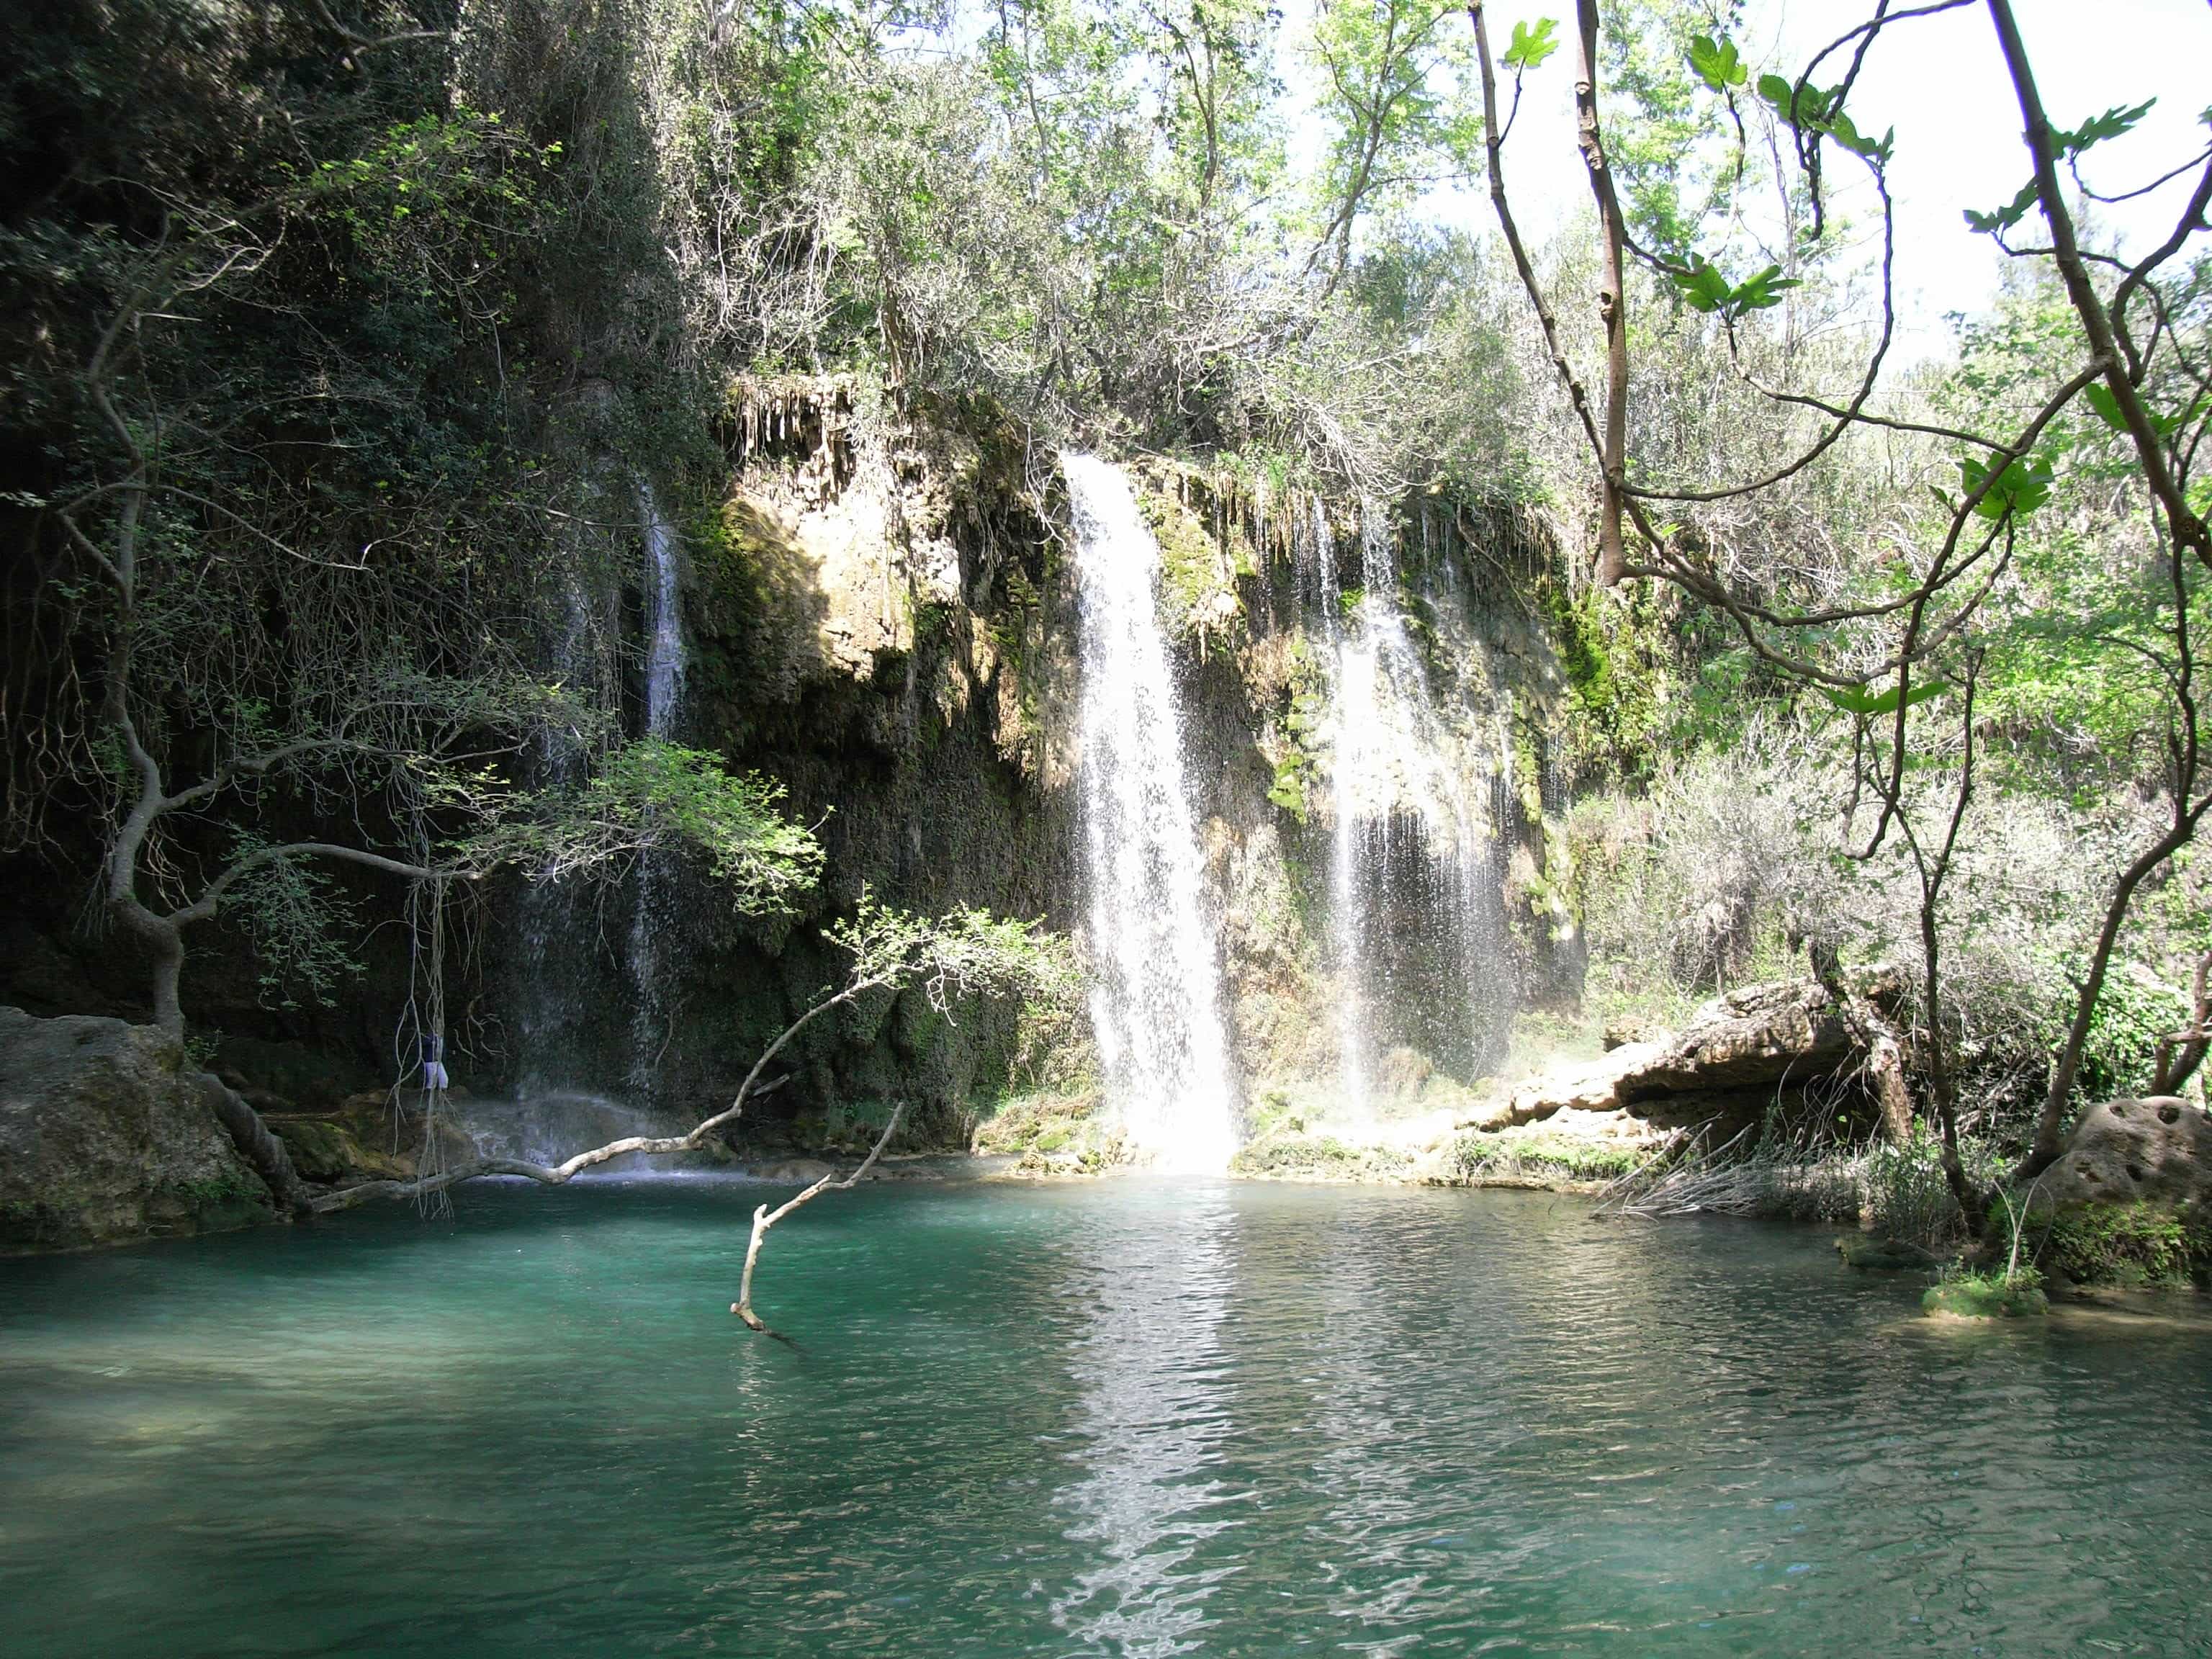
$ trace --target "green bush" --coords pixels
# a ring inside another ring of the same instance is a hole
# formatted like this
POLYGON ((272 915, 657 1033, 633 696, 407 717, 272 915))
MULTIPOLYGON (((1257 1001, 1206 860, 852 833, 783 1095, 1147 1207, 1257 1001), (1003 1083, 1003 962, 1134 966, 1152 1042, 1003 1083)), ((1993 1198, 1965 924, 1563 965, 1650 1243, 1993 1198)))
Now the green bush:
POLYGON ((1875 1231, 1889 1238, 1932 1248, 1958 1235, 1963 1219, 1942 1170, 1940 1144, 1922 1125, 1903 1145, 1883 1144, 1869 1151, 1863 1163, 1860 1179, 1863 1214, 1875 1231))
POLYGON ((2068 1209, 2051 1219, 2039 1258, 2053 1272, 2077 1283, 2097 1285, 2179 1285, 2212 1275, 2212 1218, 2147 1203, 2122 1206, 2091 1205, 2068 1209))

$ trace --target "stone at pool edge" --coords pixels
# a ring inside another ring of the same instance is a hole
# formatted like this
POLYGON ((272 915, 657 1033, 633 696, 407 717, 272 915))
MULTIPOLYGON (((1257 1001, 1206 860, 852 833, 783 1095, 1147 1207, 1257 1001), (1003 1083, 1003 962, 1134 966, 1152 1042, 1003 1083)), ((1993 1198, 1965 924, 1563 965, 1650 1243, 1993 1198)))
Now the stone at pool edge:
POLYGON ((2181 1281, 2212 1274, 2212 1119, 2192 1103, 2175 1096, 2118 1099, 2087 1108, 2075 1127, 2060 1158, 2036 1181, 2028 1200, 2030 1217, 2046 1240, 2043 1266, 2065 1280, 2084 1284, 2181 1281))
POLYGON ((85 1248, 155 1237, 229 1230, 272 1219, 274 1211, 264 1186, 238 1155, 205 1103, 203 1081, 178 1039, 155 1028, 88 1015, 40 1019, 13 1007, 0 1007, 0 1254, 85 1248))

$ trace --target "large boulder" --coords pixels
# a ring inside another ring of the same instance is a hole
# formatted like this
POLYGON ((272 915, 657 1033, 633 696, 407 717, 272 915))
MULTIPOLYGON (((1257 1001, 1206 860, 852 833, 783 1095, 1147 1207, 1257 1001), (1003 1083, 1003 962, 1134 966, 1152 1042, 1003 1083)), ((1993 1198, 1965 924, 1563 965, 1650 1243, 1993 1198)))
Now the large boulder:
POLYGON ((1703 1004, 1678 1034, 1650 1048, 1656 1049, 1623 1075, 1624 1104, 1663 1101, 1667 1097, 1748 1089, 1765 1090, 1832 1074, 1854 1054, 1854 1042, 1826 990, 1813 980, 1753 984, 1703 1004))
POLYGON ((2111 1101, 2091 1108, 2081 1115, 2060 1158, 2034 1182, 2027 1201, 2041 1235, 2041 1264, 2057 1279, 2082 1284, 2176 1283, 2212 1275, 2212 1118, 2187 1101, 2171 1097, 2111 1101))
POLYGON ((86 1015, 40 1019, 14 1007, 0 1007, 0 1252, 80 1248, 149 1237, 231 1229, 271 1218, 269 1190, 236 1152, 210 1108, 207 1077, 190 1064, 179 1040, 154 1028, 86 1015))
POLYGON ((2173 1208, 2197 1206, 2212 1198, 2212 1117, 2187 1101, 2171 1097, 2117 1100, 2088 1108, 2078 1121, 2060 1158, 2039 1179, 2032 1201, 2036 1209, 2063 1209, 2078 1205, 2150 1203, 2173 1208))

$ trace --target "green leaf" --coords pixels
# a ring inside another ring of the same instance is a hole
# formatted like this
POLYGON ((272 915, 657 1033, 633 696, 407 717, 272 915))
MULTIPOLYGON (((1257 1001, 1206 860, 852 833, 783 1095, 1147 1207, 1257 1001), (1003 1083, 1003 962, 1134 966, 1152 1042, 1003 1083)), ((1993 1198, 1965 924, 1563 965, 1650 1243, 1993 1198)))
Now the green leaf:
POLYGON ((1799 279, 1783 278, 1779 264, 1771 264, 1733 289, 1729 295, 1728 308, 1732 315, 1752 310, 1770 308, 1781 303, 1782 290, 1801 285, 1799 279))
POLYGON ((1744 282, 1732 286, 1717 268, 1693 252, 1687 270, 1672 270, 1668 274, 1686 304, 1695 310, 1733 320, 1749 311, 1769 308, 1780 303, 1783 291, 1799 285, 1799 280, 1782 277, 1780 265, 1771 265, 1744 282))
POLYGON ((1704 313, 1713 313, 1722 312, 1729 302, 1731 289, 1724 276, 1700 255, 1692 252, 1688 270, 1669 270, 1668 276, 1689 306, 1704 313))
POLYGON ((2157 101, 2154 99, 2131 107, 2115 106, 2073 131, 2055 129, 2051 137, 2064 157, 2072 159, 2096 143, 2120 136, 2133 128, 2157 101))
POLYGON ((1989 214, 1981 214, 1970 210, 1965 211, 1963 216, 1970 228, 1978 233, 1990 234, 2011 228, 2020 222, 2029 209, 2036 204, 2039 193, 2033 180, 2022 187, 2008 204, 1989 214))
POLYGON ((2126 422, 2116 396, 2106 384, 2091 384, 2085 391, 2085 398, 2096 414, 2115 431, 2125 431, 2126 422))
MULTIPOLYGON (((2050 496, 2053 468, 2048 458, 2026 458, 2011 462, 1977 503, 1976 513, 1993 522, 2008 515, 2025 516, 2041 506, 2050 496)), ((1981 488, 1990 471, 1987 465, 1972 457, 1960 460, 1961 477, 1969 494, 1981 488)))
POLYGON ((1691 67, 1711 89, 1720 94, 1746 83, 1749 70, 1741 62, 1735 45, 1724 36, 1717 40, 1700 34, 1692 40, 1687 58, 1691 67))
POLYGON ((1502 61, 1505 67, 1518 71, 1534 69, 1559 49, 1560 43, 1554 36, 1556 20, 1544 17, 1538 20, 1533 29, 1525 22, 1516 21, 1511 39, 1502 61))
MULTIPOLYGON (((1900 705, 1900 691, 1895 685, 1878 693, 1864 690, 1818 685, 1820 694, 1841 710, 1857 715, 1872 717, 1895 713, 1900 705)), ((1915 686, 1902 695, 1903 704, 1908 708, 1924 702, 1953 689, 1948 683, 1932 680, 1915 686)))

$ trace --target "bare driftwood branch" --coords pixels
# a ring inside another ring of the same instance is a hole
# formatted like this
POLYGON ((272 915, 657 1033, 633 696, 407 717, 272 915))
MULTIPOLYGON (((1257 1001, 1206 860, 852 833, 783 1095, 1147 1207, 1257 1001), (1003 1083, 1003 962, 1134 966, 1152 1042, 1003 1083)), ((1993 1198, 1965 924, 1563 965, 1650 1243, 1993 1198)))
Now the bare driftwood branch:
POLYGON ((862 1180, 884 1150, 900 1122, 905 1103, 896 1103, 884 1127, 863 1162, 846 1177, 826 1175, 772 1212, 764 1205, 757 1206, 743 1269, 738 1301, 732 1304, 730 1310, 755 1332, 788 1340, 759 1318, 751 1305, 751 1290, 756 1265, 768 1231, 779 1221, 827 1190, 848 1190, 862 1180))

